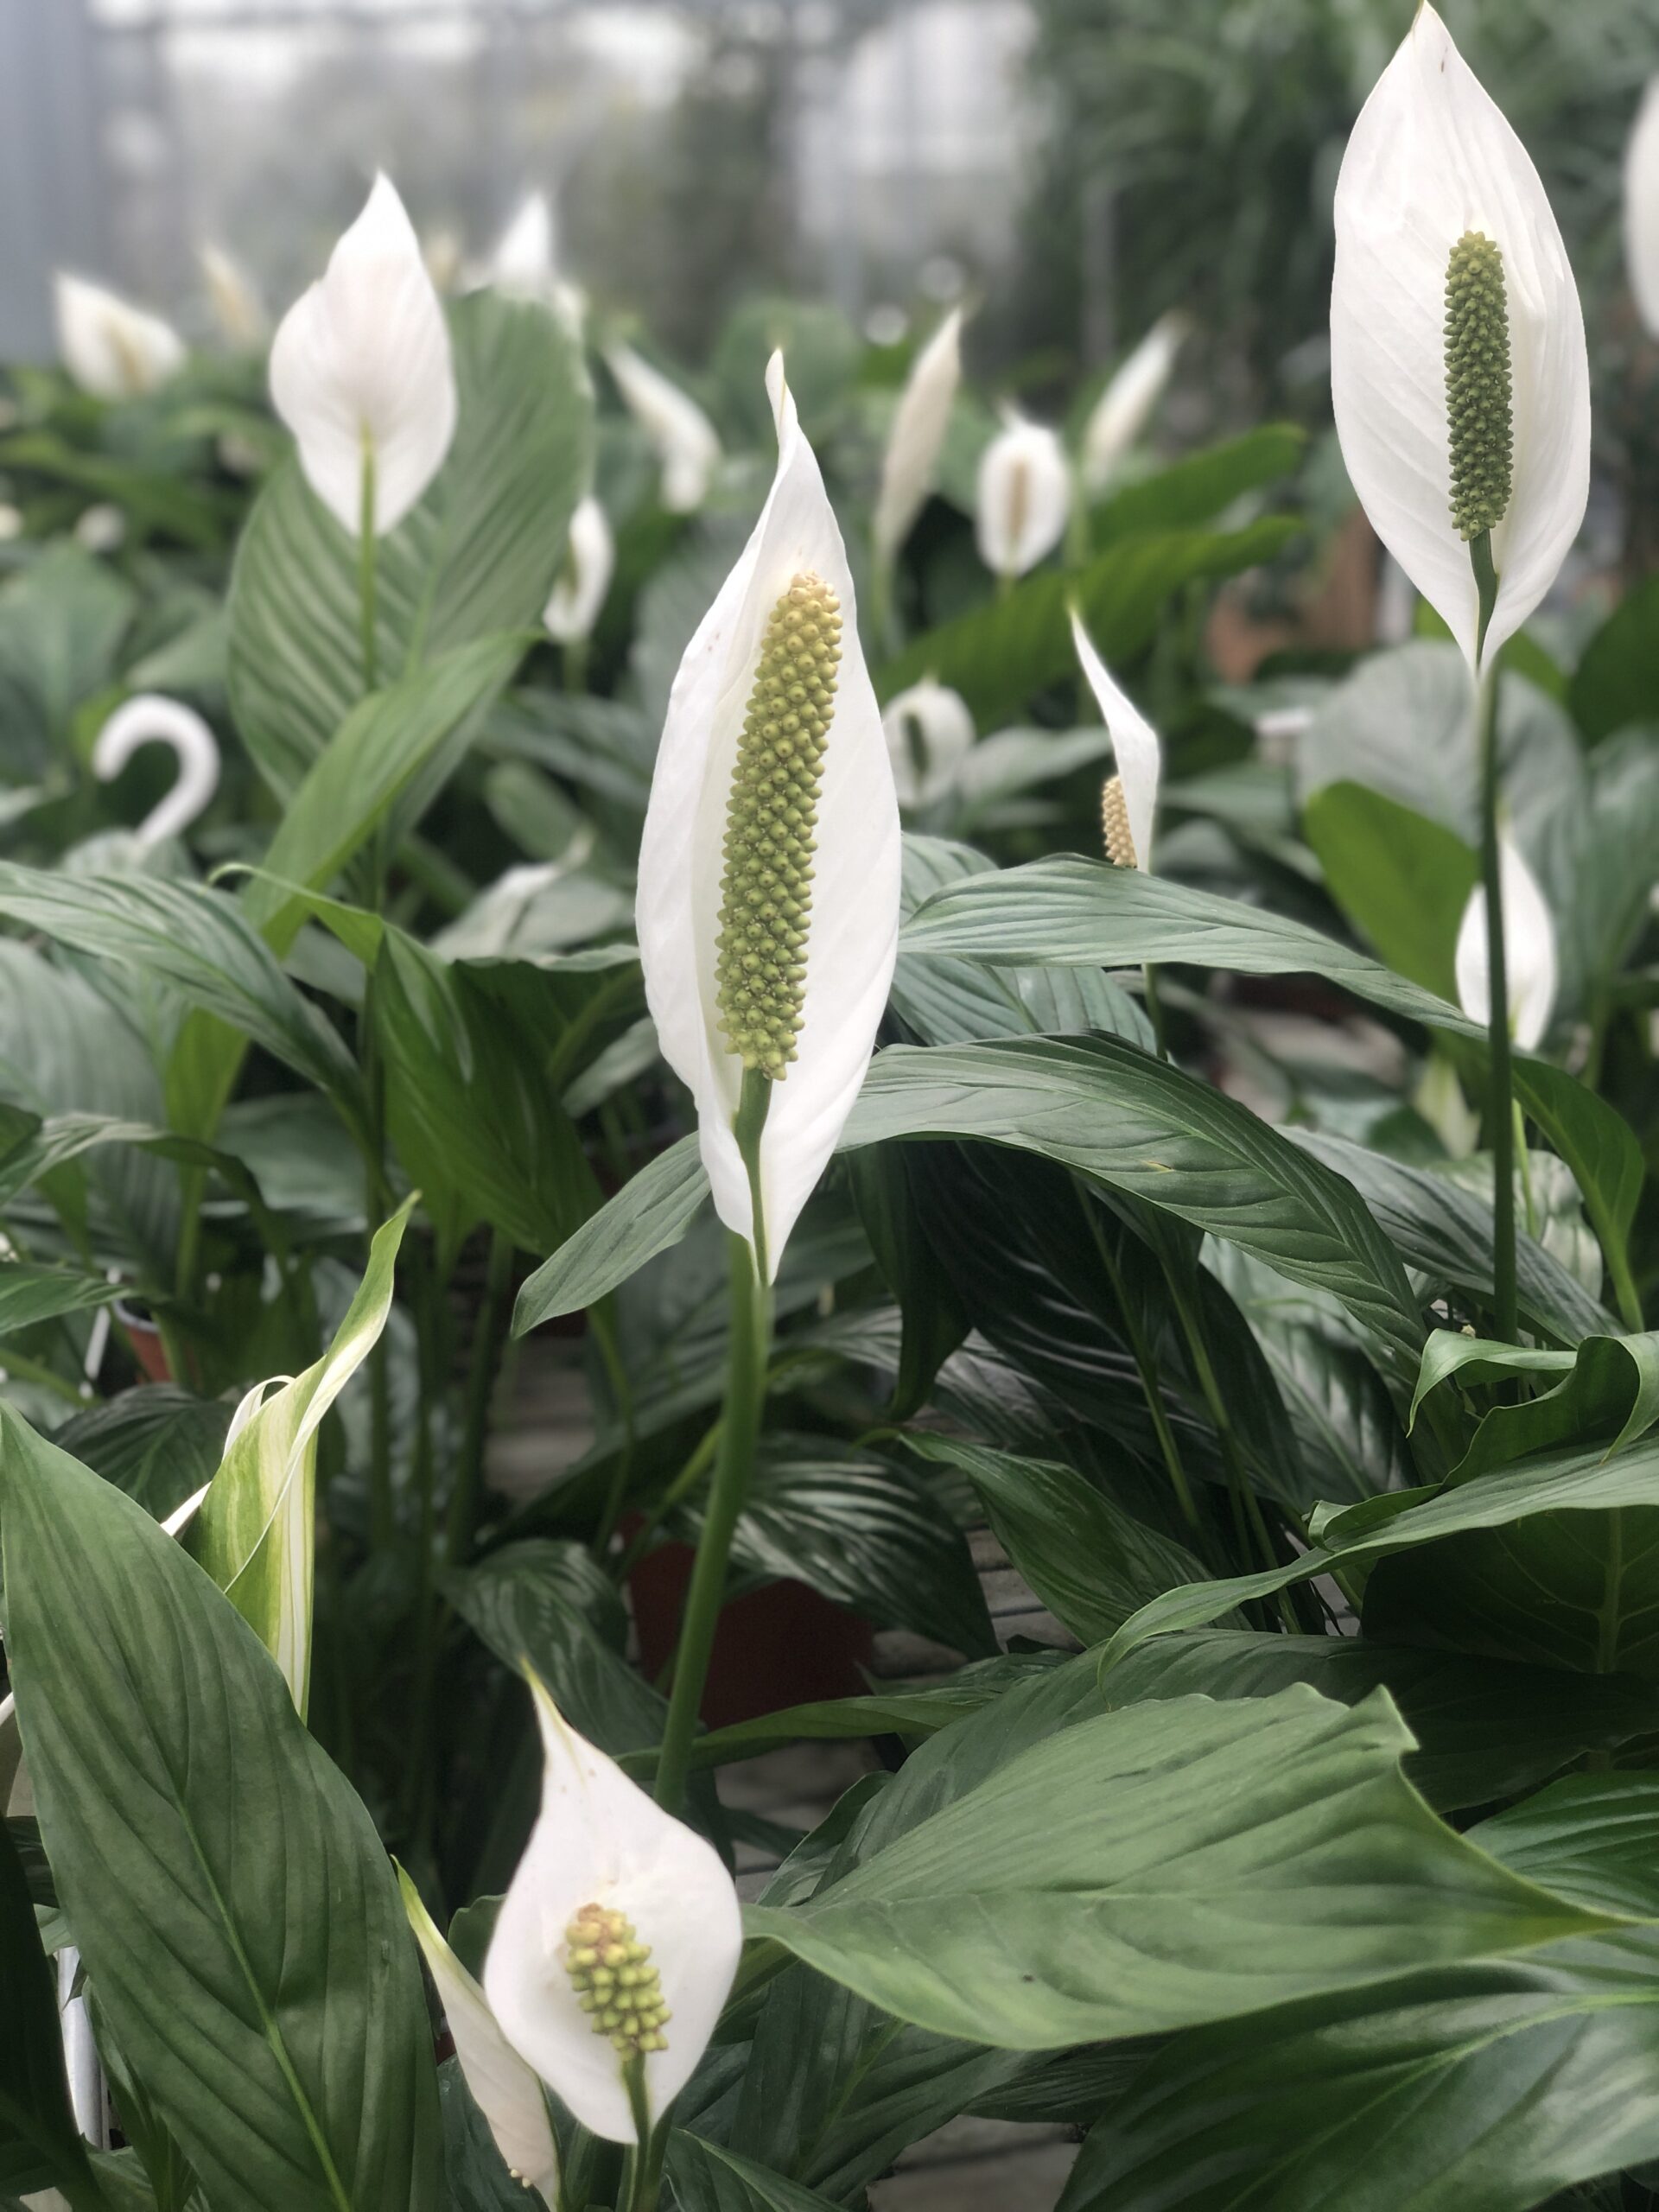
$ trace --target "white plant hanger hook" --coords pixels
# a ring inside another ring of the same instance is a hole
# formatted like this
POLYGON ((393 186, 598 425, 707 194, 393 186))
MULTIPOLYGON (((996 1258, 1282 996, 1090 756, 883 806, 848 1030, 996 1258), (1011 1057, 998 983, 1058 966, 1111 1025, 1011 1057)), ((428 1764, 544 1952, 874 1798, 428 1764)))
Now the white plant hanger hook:
POLYGON ((161 694, 140 694, 126 701, 103 725, 91 756, 93 772, 102 783, 114 780, 140 747, 156 741, 170 747, 179 765, 177 781, 132 834, 136 843, 143 849, 151 849, 181 832, 200 817, 214 795, 221 770, 219 744, 207 721, 193 709, 161 694))

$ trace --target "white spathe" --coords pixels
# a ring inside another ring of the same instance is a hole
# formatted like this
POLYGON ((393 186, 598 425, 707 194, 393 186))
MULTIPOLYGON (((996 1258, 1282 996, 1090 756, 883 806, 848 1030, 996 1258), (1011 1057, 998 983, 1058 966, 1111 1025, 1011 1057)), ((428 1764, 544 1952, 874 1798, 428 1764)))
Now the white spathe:
POLYGON ((540 2080, 505 2037, 478 1982, 461 1964, 431 1918, 407 1872, 399 1866, 397 1876, 405 1911, 431 1975, 465 2081, 512 2175, 523 2184, 539 2192, 548 2206, 557 2202, 559 2177, 557 2149, 540 2080))
POLYGON ((204 811, 217 788, 220 768, 219 749, 212 729, 197 712, 179 702, 157 694, 138 694, 123 702, 101 728, 92 754, 92 772, 101 782, 113 781, 138 748, 149 742, 163 743, 172 750, 178 766, 177 780, 133 834, 135 844, 146 850, 181 832, 204 811))
POLYGON ((886 448, 874 523, 874 544, 879 559, 891 563, 902 546, 934 485, 940 455, 960 379, 962 309, 951 308, 932 337, 915 358, 894 413, 886 448))
POLYGON ((760 1147, 760 1177, 768 1258, 774 1274, 790 1231, 828 1161, 865 1076, 895 963, 899 906, 900 832, 886 734, 859 641, 854 588, 843 543, 813 451, 801 430, 779 353, 766 372, 780 447, 773 485, 753 535, 685 652, 671 692, 640 849, 637 923, 647 996, 666 1059, 691 1090, 698 1109, 702 1154, 720 1217, 737 1234, 753 1237, 749 1184, 732 1128, 743 1070, 720 1033, 715 976, 727 808, 741 728, 769 616, 798 574, 814 573, 838 595, 844 626, 836 700, 819 790, 803 1017, 796 1060, 773 1088, 760 1147))
POLYGON ((1627 271, 1630 288, 1641 319, 1649 334, 1659 340, 1659 75, 1653 76, 1647 85, 1627 145, 1624 168, 1624 237, 1627 271))
MULTIPOLYGON (((1504 934, 1504 960, 1510 1033, 1522 1051, 1535 1050, 1548 1031, 1557 991, 1558 970, 1554 927, 1543 893, 1521 853, 1506 834, 1500 834, 1499 875, 1504 934)), ((1455 950, 1455 973, 1460 1006, 1468 1019, 1484 1027, 1491 1022, 1491 1001, 1484 887, 1478 885, 1468 899, 1459 926, 1455 950)))
POLYGON ((269 316, 263 299, 249 274, 228 251, 213 243, 206 243, 199 250, 199 258, 210 303, 223 335, 234 347, 251 353, 264 345, 269 331, 269 316))
POLYGON ((312 489, 350 533, 360 531, 365 454, 373 461, 373 535, 393 530, 425 493, 448 452, 457 421, 457 399, 448 325, 411 223, 392 184, 378 175, 363 212, 337 243, 324 274, 289 310, 278 328, 270 355, 270 387, 276 410, 296 438, 302 467, 312 489))
POLYGON ((610 2141, 637 2140, 620 2056, 581 2006, 567 1964, 566 1928, 587 1904, 621 1911, 649 1952, 671 2016, 664 2031, 668 2048, 643 2058, 648 2112, 658 2119, 693 2072, 710 2039, 734 1975, 742 1945, 741 1907, 730 1877, 710 1844, 658 1808, 611 1759, 568 1726, 543 1685, 531 1675, 545 1756, 540 1815, 499 1909, 482 1981, 490 2009, 509 2042, 586 2127, 610 2141))
POLYGON ((929 677, 891 698, 882 713, 898 802, 901 807, 923 807, 934 804, 953 789, 976 734, 970 709, 959 693, 929 677))
POLYGON ((1004 429, 988 443, 981 459, 976 482, 976 537, 982 560, 998 576, 1010 578, 1024 575, 1058 543, 1066 528, 1072 493, 1071 471, 1061 442, 1054 431, 1007 410, 1004 429))
POLYGON ((1156 733, 1114 678, 1096 650, 1075 608, 1071 618, 1076 650, 1113 745, 1137 868, 1148 874, 1161 766, 1161 745, 1156 733))
POLYGON ((546 303, 550 301, 556 279, 554 220, 551 204, 546 194, 538 190, 527 194, 495 245, 487 265, 487 283, 507 296, 546 303))
POLYGON ((589 636, 607 596, 615 564, 614 540, 604 510, 598 499, 590 493, 577 504, 570 520, 566 563, 549 600, 543 616, 544 626, 554 640, 568 645, 589 636))
POLYGON ((1478 601, 1468 546, 1452 525, 1443 331, 1447 262, 1465 232, 1484 232, 1502 251, 1511 351, 1514 471, 1510 503, 1491 540, 1499 586, 1484 650, 1489 661, 1548 592, 1584 517, 1589 484, 1590 391, 1580 303, 1560 234, 1536 170, 1510 124, 1467 67, 1434 8, 1423 0, 1410 31, 1370 94, 1350 137, 1335 194, 1336 252, 1331 317, 1332 397, 1347 473, 1378 537, 1475 664, 1478 601))
POLYGON ((622 397, 655 448, 662 468, 660 494, 663 506, 671 512, 690 512, 699 506, 706 497, 721 452, 719 438, 707 416, 690 396, 626 345, 617 343, 607 347, 604 358, 622 397))
POLYGON ((179 334, 162 318, 140 308, 105 288, 60 271, 54 279, 55 315, 60 355, 73 380, 89 394, 111 402, 150 393, 168 380, 184 364, 187 350, 179 334))
POLYGON ((1144 430, 1173 373, 1175 362, 1190 327, 1189 319, 1177 309, 1160 316, 1110 377, 1089 416, 1083 433, 1081 462, 1084 482, 1092 493, 1102 489, 1144 430))

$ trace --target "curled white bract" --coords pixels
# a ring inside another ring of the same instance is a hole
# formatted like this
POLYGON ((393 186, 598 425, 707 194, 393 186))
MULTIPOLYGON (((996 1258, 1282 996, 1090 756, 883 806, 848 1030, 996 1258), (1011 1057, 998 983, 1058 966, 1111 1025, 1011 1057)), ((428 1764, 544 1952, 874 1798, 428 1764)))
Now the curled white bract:
MULTIPOLYGON (((1558 969, 1555 933, 1548 906, 1532 871, 1506 833, 1500 837, 1499 878, 1503 910, 1506 990, 1511 1037, 1523 1051, 1535 1051, 1548 1032, 1557 992, 1558 969)), ((1468 899, 1459 926, 1455 950, 1455 972, 1460 1007, 1470 1020, 1484 1026, 1491 1021, 1491 999, 1484 887, 1478 885, 1468 899)))
POLYGON ((889 563, 895 558, 932 488, 961 375, 962 310, 952 308, 913 362, 894 414, 885 451, 873 531, 878 557, 889 563))
POLYGON ((1659 340, 1659 74, 1648 81, 1627 145, 1624 175, 1624 239, 1627 274, 1637 311, 1649 335, 1659 340))
POLYGON ((854 589, 843 542, 777 354, 767 371, 779 446, 773 486, 750 539, 686 651, 673 686, 655 771, 640 854, 637 921, 647 998, 666 1059, 694 1095, 702 1148, 719 1216, 737 1234, 753 1237, 749 1182, 733 1130, 744 1067, 721 1035, 716 976, 728 805, 742 728, 768 620, 798 575, 814 575, 840 599, 842 650, 818 794, 801 1027, 796 1060, 773 1087, 760 1150, 766 1249, 773 1273, 791 1230, 827 1163, 867 1071, 896 958, 899 903, 900 829, 885 733, 858 638, 854 589))
POLYGON ((269 318, 263 298, 249 274, 226 250, 213 243, 203 244, 198 254, 211 308, 224 336, 234 347, 251 353, 264 345, 269 332, 269 318))
POLYGON ((59 350, 63 364, 77 385, 92 395, 111 402, 136 397, 155 391, 176 373, 186 359, 186 348, 177 332, 162 318, 139 308, 104 287, 60 271, 54 281, 54 300, 59 350))
POLYGON ((707 416, 690 397, 630 347, 619 342, 605 349, 606 363, 623 399, 654 448, 661 466, 660 497, 664 508, 672 512, 691 512, 704 501, 721 457, 720 440, 707 416))
POLYGON ((604 604, 616 563, 614 541, 605 512, 598 499, 590 494, 579 502, 570 518, 566 565, 554 588, 544 613, 544 626, 554 640, 566 645, 588 637, 604 604))
POLYGON ((882 714, 899 805, 913 809, 934 804, 955 786, 976 734, 971 713, 960 694, 927 677, 890 699, 882 714))
POLYGON ((1587 356, 1579 297, 1561 236, 1536 170, 1510 124, 1467 67, 1433 6, 1422 0, 1410 31, 1369 97, 1348 143, 1335 195, 1336 253, 1331 315, 1332 402, 1349 477, 1377 534, 1417 589, 1442 615, 1472 668, 1476 664, 1479 601, 1468 547, 1452 524, 1444 327, 1448 262, 1454 245, 1471 231, 1493 240, 1502 254, 1510 333, 1513 437, 1512 486, 1507 509, 1491 537, 1499 586, 1484 651, 1489 660, 1538 605, 1552 585, 1584 516, 1589 486, 1590 399, 1587 356))
POLYGON ((1148 873, 1161 768, 1161 744, 1155 731, 1116 682, 1096 652, 1076 609, 1071 613, 1072 633, 1078 658, 1112 741, 1136 867, 1148 873))
POLYGON ((111 782, 120 773, 138 747, 154 742, 164 744, 173 752, 179 768, 175 783, 133 833, 135 844, 146 850, 185 830, 207 808, 218 785, 221 760, 217 740, 203 718, 187 705, 158 694, 139 694, 125 701, 103 725, 92 750, 92 766, 99 781, 111 782))
POLYGON ((377 537, 394 528, 422 498, 445 459, 454 433, 458 404, 448 326, 412 226, 391 182, 379 175, 360 215, 337 243, 324 274, 291 308, 278 328, 270 355, 270 387, 276 410, 296 437, 302 467, 311 487, 346 529, 357 535, 364 519, 365 461, 372 464, 369 528, 377 537))
POLYGON ((1091 492, 1101 491, 1141 435, 1167 385, 1190 326, 1187 316, 1173 309, 1160 317, 1109 378, 1088 417, 1083 435, 1081 467, 1084 483, 1091 492))
POLYGON ((1068 523, 1072 490, 1070 467, 1058 435, 1051 429, 1009 412, 1003 429, 992 440, 981 458, 976 485, 976 540, 982 560, 999 577, 1012 578, 1026 575, 1058 543, 1068 523))
POLYGON ((492 2014, 509 2044, 587 2127, 610 2141, 637 2140, 620 2057, 581 2002, 566 1931, 588 1907, 621 1913, 649 1954, 668 2015, 661 2050, 649 2050, 640 2060, 648 2113, 658 2119, 691 2075, 709 2044, 734 1976, 742 1943, 741 1907, 730 1877, 710 1844, 661 1809, 605 1755, 566 1724, 543 1687, 531 1676, 545 1762, 539 1815, 500 1908, 484 1969, 483 1991, 492 2014))

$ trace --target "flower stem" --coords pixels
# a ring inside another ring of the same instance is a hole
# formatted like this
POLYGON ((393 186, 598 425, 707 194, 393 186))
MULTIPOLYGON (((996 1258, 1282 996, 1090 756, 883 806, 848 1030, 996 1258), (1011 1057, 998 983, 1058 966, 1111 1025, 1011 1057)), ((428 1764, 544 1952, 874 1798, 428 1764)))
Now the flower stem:
POLYGON ((1166 1060, 1169 1058, 1160 998, 1156 983, 1156 969, 1154 963, 1143 963, 1143 990, 1145 1007, 1152 1027, 1155 1056, 1166 1060))
POLYGON ((691 1748, 725 1586, 728 1556, 735 1526, 747 1495, 762 1416, 772 1317, 772 1296, 766 1264, 764 1226, 760 1205, 759 1139, 770 1095, 771 1080, 753 1070, 746 1071, 741 1103, 734 1124, 754 1198, 754 1243, 730 1234, 730 1341, 727 1387, 715 1466, 683 1617, 655 1784, 656 1801, 668 1813, 677 1815, 683 1802, 691 1748))
POLYGON ((373 692, 378 687, 377 537, 375 530, 376 504, 376 471, 372 444, 365 437, 362 445, 359 505, 359 587, 360 636, 365 694, 373 692))
POLYGON ((621 2212, 657 2212, 669 2132, 665 2122, 653 2129, 644 2084, 644 2061, 635 2056, 622 2069, 638 2142, 628 2152, 621 2212))
POLYGON ((452 1566, 462 1560, 471 1546, 482 1492, 489 1410, 500 1363, 502 1327, 511 1282, 513 1249, 512 1240, 498 1229, 492 1231, 485 1294, 477 1315, 470 1358, 462 1448, 447 1515, 445 1557, 452 1566))
MULTIPOLYGON (((1494 1173, 1494 1319, 1497 1336, 1513 1342, 1517 1333, 1514 1169, 1515 1138, 1509 1006, 1498 828, 1499 774, 1497 727, 1497 672, 1482 663, 1477 680, 1477 713, 1480 769, 1481 854, 1485 902, 1489 984, 1489 1097, 1487 1119, 1494 1173)), ((1478 642, 1482 651, 1497 588, 1488 532, 1471 540, 1471 557, 1479 594, 1478 642)))

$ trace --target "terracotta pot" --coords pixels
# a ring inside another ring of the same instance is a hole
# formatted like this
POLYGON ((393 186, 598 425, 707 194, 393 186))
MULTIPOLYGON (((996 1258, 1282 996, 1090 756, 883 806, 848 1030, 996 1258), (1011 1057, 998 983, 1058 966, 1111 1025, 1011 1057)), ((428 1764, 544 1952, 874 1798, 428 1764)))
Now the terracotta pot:
POLYGON ((149 1316, 118 1300, 113 1304, 114 1317, 121 1328, 137 1363, 148 1382, 166 1382, 175 1380, 159 1328, 149 1316))
MULTIPOLYGON (((729 1601, 720 1617, 700 1716, 711 1727, 728 1726, 801 1703, 858 1694, 868 1687, 861 1669, 873 1656, 871 1625, 799 1582, 785 1580, 762 1586, 729 1601)), ((694 1557, 690 1546, 677 1542, 658 1546, 636 1565, 629 1582, 644 1672, 647 1680, 658 1681, 673 1653, 694 1557)))

